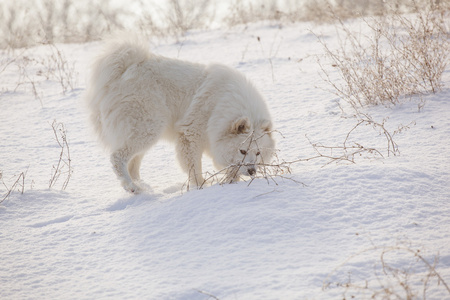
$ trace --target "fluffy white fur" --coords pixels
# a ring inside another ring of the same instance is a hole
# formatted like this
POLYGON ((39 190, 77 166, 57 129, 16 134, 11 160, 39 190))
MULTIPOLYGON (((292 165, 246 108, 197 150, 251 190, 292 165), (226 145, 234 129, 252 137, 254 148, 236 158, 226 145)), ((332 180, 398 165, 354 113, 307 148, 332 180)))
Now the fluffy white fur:
POLYGON ((269 162, 273 153, 274 141, 271 135, 272 121, 265 102, 260 94, 242 74, 225 66, 215 64, 207 66, 158 56, 149 52, 146 47, 135 39, 110 40, 101 56, 95 61, 86 96, 92 124, 101 141, 111 152, 111 160, 115 173, 126 190, 137 193, 141 191, 139 170, 144 153, 161 138, 166 138, 176 143, 177 158, 184 171, 188 174, 191 185, 199 185, 203 183, 201 159, 204 152, 210 155, 217 168, 223 168, 235 163, 244 163, 233 179, 237 180, 240 175, 253 175, 260 161, 269 162))

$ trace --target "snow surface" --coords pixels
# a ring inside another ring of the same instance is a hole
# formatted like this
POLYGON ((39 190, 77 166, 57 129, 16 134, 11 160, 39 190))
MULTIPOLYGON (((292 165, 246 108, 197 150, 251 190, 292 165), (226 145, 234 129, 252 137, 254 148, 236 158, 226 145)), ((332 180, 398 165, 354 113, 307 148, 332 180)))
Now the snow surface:
MULTIPOLYGON (((275 177, 277 184, 262 179, 223 186, 217 185, 200 190, 181 191, 186 178, 176 163, 173 146, 162 142, 149 151, 143 162, 142 177, 153 189, 136 197, 123 191, 110 166, 108 154, 103 151, 90 133, 81 100, 91 60, 99 50, 101 42, 57 46, 75 67, 77 87, 63 96, 59 82, 34 76, 42 67, 30 63, 26 71, 35 81, 40 100, 34 97, 30 84, 16 85, 23 80, 15 61, 0 73, 0 169, 5 183, 10 187, 22 171, 26 171, 24 195, 16 191, 0 205, 0 299, 7 299, 268 299, 341 299, 347 289, 337 283, 374 284, 388 280, 395 285, 395 278, 384 275, 380 268, 381 247, 401 246, 420 251, 420 255, 432 264, 437 256, 436 272, 450 285, 450 106, 449 71, 444 74, 445 86, 442 92, 424 97, 426 104, 419 113, 418 98, 395 107, 373 107, 368 110, 378 120, 389 117, 385 125, 391 130, 415 122, 410 129, 395 136, 401 156, 387 156, 385 138, 368 126, 363 126, 352 135, 352 140, 369 144, 383 151, 384 159, 358 159, 356 164, 330 164, 324 167, 327 161, 313 160, 294 164, 292 178, 301 183, 275 177), (66 126, 73 171, 67 190, 61 191, 63 175, 52 189, 47 188, 53 167, 58 161, 60 149, 54 138, 51 124, 55 119, 66 126), (323 289, 323 284, 328 281, 333 284, 323 289)), ((150 49, 158 54, 203 63, 220 62, 236 68, 246 74, 266 96, 276 127, 284 135, 278 137, 279 158, 288 161, 315 156, 307 138, 328 145, 340 145, 356 120, 342 118, 337 98, 326 90, 317 61, 323 50, 311 28, 332 46, 337 42, 332 26, 303 23, 280 27, 263 23, 225 30, 191 32, 178 41, 150 42, 150 49)), ((391 257, 392 264, 408 270, 416 280, 409 280, 418 297, 422 297, 426 266, 408 251, 395 251, 391 257)), ((450 293, 432 276, 427 291, 427 299, 450 299, 450 293)), ((49 57, 48 45, 27 49, 24 55, 37 59, 49 57)), ((3 67, 16 54, 4 51, 0 56, 3 67)), ((352 290, 345 294, 369 298, 362 290, 352 290)), ((205 170, 213 171, 211 162, 205 159, 205 170)), ((336 76, 336 70, 325 64, 332 76, 336 76)), ((7 192, 6 187, 0 186, 1 196, 7 192)))

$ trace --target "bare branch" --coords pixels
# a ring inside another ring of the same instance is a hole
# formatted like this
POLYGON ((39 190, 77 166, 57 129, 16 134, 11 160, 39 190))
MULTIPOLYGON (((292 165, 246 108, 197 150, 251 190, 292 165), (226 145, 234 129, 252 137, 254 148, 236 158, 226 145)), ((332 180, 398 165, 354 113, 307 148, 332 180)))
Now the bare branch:
POLYGON ((17 190, 22 194, 24 193, 25 182, 25 178, 28 171, 28 166, 26 172, 21 172, 14 182, 10 187, 7 186, 3 179, 3 174, 1 170, 0 173, 0 179, 2 182, 7 191, 2 197, 0 200, 0 204, 9 198, 10 195, 18 188, 17 190))
POLYGON ((51 178, 49 182, 49 188, 53 187, 61 174, 65 174, 66 176, 62 186, 62 190, 66 189, 73 171, 71 164, 70 151, 69 146, 67 140, 66 131, 63 123, 58 123, 55 119, 52 124, 53 134, 54 132, 55 139, 61 150, 57 164, 52 169, 52 173, 51 178))

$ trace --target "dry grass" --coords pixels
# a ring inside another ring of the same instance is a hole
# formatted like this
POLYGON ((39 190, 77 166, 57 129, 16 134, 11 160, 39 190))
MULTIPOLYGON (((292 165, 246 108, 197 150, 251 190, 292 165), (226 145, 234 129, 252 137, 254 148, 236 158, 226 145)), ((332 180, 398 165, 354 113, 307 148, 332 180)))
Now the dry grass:
MULTIPOLYGON (((281 25, 288 23, 303 21, 326 22, 335 22, 335 16, 344 19, 362 16, 385 15, 394 12, 411 12, 413 8, 412 0, 397 0, 388 2, 380 1, 309 0, 305 1, 277 0, 229 1, 228 6, 217 0, 170 0, 162 3, 144 0, 132 0, 125 2, 120 2, 109 0, 82 1, 66 0, 61 1, 51 0, 18 0, 0 2, 0 48, 21 48, 43 43, 69 43, 96 40, 105 35, 124 30, 142 32, 152 37, 180 37, 189 30, 207 28, 214 22, 220 24, 232 26, 260 21, 267 21, 281 25), (225 11, 222 15, 216 14, 216 8, 220 3, 225 11)), ((437 4, 449 6, 447 1, 432 1, 420 0, 419 7, 433 7, 437 4)))
MULTIPOLYGON (((71 161, 69 145, 67 139, 67 133, 63 123, 58 123, 55 119, 52 124, 51 124, 55 139, 60 150, 60 152, 57 163, 53 165, 48 187, 53 188, 60 178, 65 178, 61 186, 61 190, 66 190, 73 172, 73 167, 71 161)), ((3 170, 0 170, 0 180, 6 191, 4 194, 0 195, 0 204, 9 198, 13 192, 19 191, 22 195, 25 191, 25 181, 28 170, 28 167, 26 171, 12 177, 14 181, 10 186, 4 180, 3 170)), ((31 186, 32 188, 34 181, 32 181, 31 186)))
POLYGON ((195 289, 198 293, 202 294, 208 297, 208 298, 205 299, 212 299, 219 300, 219 298, 208 292, 202 290, 196 289, 195 289))
POLYGON ((36 0, 32 1, 18 0, 0 4, 0 17, 3 21, 0 26, 0 48, 20 48, 33 46, 37 44, 46 44, 84 42, 97 40, 106 35, 125 30, 143 32, 150 36, 180 36, 190 29, 206 27, 215 16, 210 0, 204 0, 200 3, 192 0, 170 0, 164 8, 152 2, 141 0, 133 0, 122 3, 109 0, 84 1, 78 2, 71 0, 56 1, 52 0, 36 0))
MULTIPOLYGON (((448 65, 450 56, 450 40, 449 23, 450 11, 445 7, 433 5, 431 1, 420 10, 417 2, 412 2, 410 9, 416 13, 406 15, 396 12, 394 8, 389 9, 390 13, 378 17, 364 18, 363 23, 369 33, 361 33, 361 27, 357 32, 353 32, 348 24, 341 19, 338 15, 334 15, 337 34, 340 38, 338 46, 332 49, 320 36, 316 35, 325 52, 326 63, 319 59, 318 63, 322 71, 322 79, 332 87, 331 92, 344 101, 339 103, 344 118, 354 118, 356 123, 349 131, 343 143, 338 146, 325 146, 320 143, 311 143, 318 156, 313 158, 327 158, 331 162, 348 161, 354 163, 355 156, 364 156, 370 158, 384 157, 383 153, 387 153, 387 156, 399 154, 398 146, 394 139, 395 135, 409 129, 415 122, 405 126, 401 125, 394 131, 389 131, 385 125, 387 118, 378 121, 369 114, 369 107, 379 105, 390 106, 399 104, 409 100, 414 96, 420 99, 425 94, 438 92, 442 87, 442 75, 448 65), (350 134, 363 125, 367 125, 386 138, 386 148, 366 147, 357 142, 348 143, 350 134), (333 67, 335 71, 331 72, 329 66, 333 67)), ((424 103, 421 99, 418 105, 420 111, 424 103)))
POLYGON ((399 245, 391 246, 374 246, 359 252, 349 258, 332 272, 328 275, 323 284, 323 289, 338 289, 342 290, 343 299, 426 299, 430 289, 445 289, 450 297, 450 288, 437 270, 438 258, 437 254, 431 262, 424 257, 423 251, 419 249, 415 249, 410 245, 399 245), (361 278, 357 275, 351 275, 360 273, 351 262, 357 258, 362 256, 373 257, 379 257, 374 263, 372 278, 361 278), (335 278, 339 281, 331 281, 331 278, 335 278))
MULTIPOLYGON (((296 182, 302 185, 305 185, 288 176, 292 173, 291 165, 299 161, 292 161, 288 162, 284 161, 279 161, 277 157, 276 160, 270 163, 262 163, 258 164, 258 169, 256 174, 250 177, 246 176, 238 175, 237 172, 241 167, 246 167, 251 165, 241 162, 230 165, 216 172, 210 173, 206 173, 205 180, 199 187, 199 190, 207 186, 215 184, 231 184, 240 180, 247 181, 250 186, 255 179, 262 179, 266 180, 268 184, 273 183, 278 186, 278 179, 284 180, 284 179, 296 182)), ((187 186, 187 190, 189 190, 189 186, 187 186)))
MULTIPOLYGON (((275 21, 279 23, 287 20, 288 16, 287 10, 282 10, 278 1, 245 1, 233 0, 229 8, 229 12, 223 21, 229 26, 234 26, 240 24, 246 24, 259 21, 275 21)), ((293 11, 292 6, 290 10, 293 11)), ((294 6, 298 6, 298 4, 294 6)))
POLYGON ((445 1, 433 0, 407 0, 383 1, 374 1, 366 0, 358 1, 338 0, 334 1, 330 0, 312 0, 300 1, 278 0, 241 1, 235 0, 231 2, 224 21, 228 26, 234 26, 240 24, 246 24, 261 21, 268 21, 280 25, 289 23, 310 21, 318 23, 335 23, 336 17, 342 20, 361 17, 362 16, 381 16, 393 14, 409 13, 415 11, 416 6, 423 8, 431 8, 435 9, 438 5, 447 9, 450 7, 450 4, 445 1))
POLYGON ((71 64, 62 51, 55 44, 46 45, 49 54, 44 57, 36 57, 26 49, 22 50, 12 59, 8 62, 0 72, 8 67, 15 66, 18 70, 17 74, 18 76, 16 85, 14 92, 21 88, 25 90, 30 89, 35 98, 41 102, 41 106, 43 106, 42 99, 43 95, 40 86, 44 81, 48 80, 58 82, 61 88, 61 92, 64 94, 73 90, 76 86, 77 78, 77 74, 74 63, 71 64))
POLYGON ((63 123, 58 123, 55 119, 52 124, 52 127, 55 139, 61 151, 59 157, 57 164, 52 166, 52 170, 51 177, 49 183, 49 188, 52 188, 56 183, 62 174, 65 178, 61 189, 64 190, 66 189, 71 177, 73 172, 73 168, 71 162, 70 151, 65 127, 63 123))
POLYGON ((29 86, 35 98, 39 100, 42 107, 43 105, 42 98, 42 94, 38 87, 38 83, 34 75, 30 73, 30 68, 34 66, 37 62, 36 60, 26 55, 22 55, 14 60, 15 64, 18 69, 18 78, 14 92, 16 92, 19 88, 23 87, 25 89, 29 86))
POLYGON ((37 73, 38 76, 43 76, 47 80, 53 80, 59 83, 61 87, 63 95, 68 91, 72 91, 76 85, 76 76, 75 67, 74 63, 70 64, 65 55, 57 46, 53 44, 49 44, 48 47, 50 50, 50 55, 37 62, 40 67, 39 71, 37 73))
POLYGON ((18 176, 14 176, 15 179, 12 185, 8 186, 4 181, 3 175, 3 171, 0 170, 0 179, 2 183, 6 190, 5 194, 2 195, 0 199, 0 204, 9 198, 9 197, 13 192, 18 191, 22 194, 24 193, 25 187, 25 179, 28 169, 24 172, 21 172, 18 176))
MULTIPOLYGON (((239 169, 242 167, 246 168, 254 164, 245 163, 246 155, 243 156, 241 161, 231 164, 219 171, 207 172, 203 175, 205 181, 197 183, 197 188, 202 189, 205 187, 217 184, 221 185, 234 183, 238 181, 244 181, 248 182, 248 186, 252 184, 255 179, 264 179, 268 184, 272 183, 278 186, 278 180, 289 180, 304 186, 306 185, 296 180, 289 175, 292 174, 292 170, 291 166, 300 160, 288 161, 280 160, 277 154, 278 150, 274 149, 264 149, 273 152, 272 161, 262 161, 256 165, 257 172, 251 176, 244 176, 239 174, 239 169)), ((257 142, 263 136, 256 137, 253 132, 248 135, 247 140, 250 139, 249 145, 256 145, 255 151, 262 151, 257 142)), ((192 188, 189 186, 190 177, 183 186, 182 189, 188 191, 192 188)), ((273 131, 262 135, 278 133, 282 136, 282 134, 277 131, 273 131)), ((189 173, 189 177, 195 175, 189 173)), ((248 153, 250 149, 246 149, 248 153)))
POLYGON ((3 20, 0 25, 0 34, 3 38, 0 41, 0 48, 19 48, 26 47, 41 43, 74 42, 83 42, 100 38, 103 34, 124 28, 125 16, 129 15, 129 11, 124 7, 114 7, 110 0, 99 0, 86 3, 82 3, 71 0, 56 1, 54 0, 40 0, 30 1, 19 0, 15 1, 8 1, 0 3, 0 18, 3 20))
POLYGON ((328 61, 339 73, 342 84, 335 83, 330 77, 329 71, 320 64, 326 81, 333 87, 334 93, 357 110, 362 107, 369 105, 384 105, 397 104, 414 95, 421 95, 429 93, 435 93, 442 88, 441 76, 449 62, 450 44, 449 39, 450 35, 449 26, 450 11, 444 10, 439 7, 421 10, 416 6, 416 13, 412 15, 405 15, 394 13, 378 18, 365 19, 365 23, 371 32, 367 35, 363 35, 359 32, 352 32, 344 22, 338 18, 337 32, 343 36, 338 49, 331 49, 324 40, 318 37, 325 51, 328 61))
POLYGON ((132 23, 133 30, 138 30, 146 35, 150 37, 174 37, 178 39, 188 31, 194 29, 199 29, 208 28, 216 18, 214 6, 212 0, 202 0, 198 1, 192 0, 171 0, 164 2, 165 6, 160 6, 152 2, 147 2, 143 0, 135 0, 136 4, 139 8, 140 14, 135 16, 132 23))

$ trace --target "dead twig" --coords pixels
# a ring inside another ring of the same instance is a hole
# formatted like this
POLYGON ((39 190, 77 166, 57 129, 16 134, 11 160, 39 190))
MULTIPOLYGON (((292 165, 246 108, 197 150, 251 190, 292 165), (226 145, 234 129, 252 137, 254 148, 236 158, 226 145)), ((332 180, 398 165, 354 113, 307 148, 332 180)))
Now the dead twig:
POLYGON ((61 150, 59 157, 58 163, 52 167, 52 173, 51 178, 49 182, 49 188, 53 187, 61 174, 65 174, 66 176, 62 186, 62 190, 66 189, 73 171, 71 164, 70 151, 69 146, 67 141, 66 130, 63 123, 58 123, 55 119, 52 124, 52 127, 56 141, 61 150))
POLYGON ((345 289, 344 294, 344 299, 347 299, 345 295, 350 294, 352 299, 356 293, 366 294, 370 299, 392 299, 392 297, 399 299, 417 299, 419 291, 415 290, 416 285, 413 283, 423 283, 422 293, 423 299, 426 299, 426 294, 432 278, 437 278, 436 286, 443 285, 450 296, 450 288, 436 268, 438 261, 438 256, 434 257, 433 263, 431 263, 421 254, 421 250, 414 249, 410 246, 396 245, 394 246, 375 246, 363 250, 348 258, 328 275, 323 284, 323 290, 328 289, 334 286, 345 289), (371 251, 379 255, 380 264, 375 266, 375 280, 364 279, 360 284, 349 276, 347 281, 334 283, 330 282, 331 277, 350 263, 351 260, 359 256, 370 253, 371 251), (392 264, 389 260, 388 255, 395 255, 395 261, 398 261, 398 256, 404 253, 409 254, 417 261, 411 261, 409 265, 398 266, 398 263, 392 264), (413 267, 417 262, 421 262, 427 271, 425 273, 416 271, 413 267), (377 273, 378 269, 382 273, 377 273))
POLYGON ((24 193, 25 179, 26 175, 28 171, 28 166, 26 172, 21 172, 14 182, 10 187, 7 186, 3 179, 3 173, 4 172, 0 171, 0 180, 1 180, 4 187, 6 188, 7 192, 2 197, 0 200, 0 204, 9 198, 13 191, 15 191, 18 187, 17 191, 18 191, 22 194, 24 193))
POLYGON ((205 295, 209 297, 208 299, 211 298, 217 300, 219 300, 219 298, 210 293, 207 292, 202 290, 196 289, 194 290, 197 291, 197 292, 205 295))
MULTIPOLYGON (((255 136, 255 132, 251 132, 243 143, 248 143, 248 146, 242 159, 238 163, 233 163, 222 169, 216 172, 210 173, 206 173, 205 179, 198 188, 201 189, 207 184, 229 184, 245 178, 238 174, 241 167, 251 167, 255 164, 245 162, 247 154, 252 146, 253 144, 255 152, 260 152, 264 150, 270 151, 273 155, 273 160, 270 162, 264 162, 263 160, 256 164, 257 172, 251 176, 247 186, 251 185, 255 179, 265 179, 268 184, 273 183, 278 186, 277 178, 284 180, 289 180, 301 185, 305 186, 307 185, 286 175, 292 174, 291 165, 301 160, 299 160, 288 162, 279 160, 278 156, 275 149, 264 149, 259 146, 258 142, 264 135, 269 133, 264 133, 260 136, 255 136)), ((279 131, 271 131, 270 133, 277 132, 279 131)))

